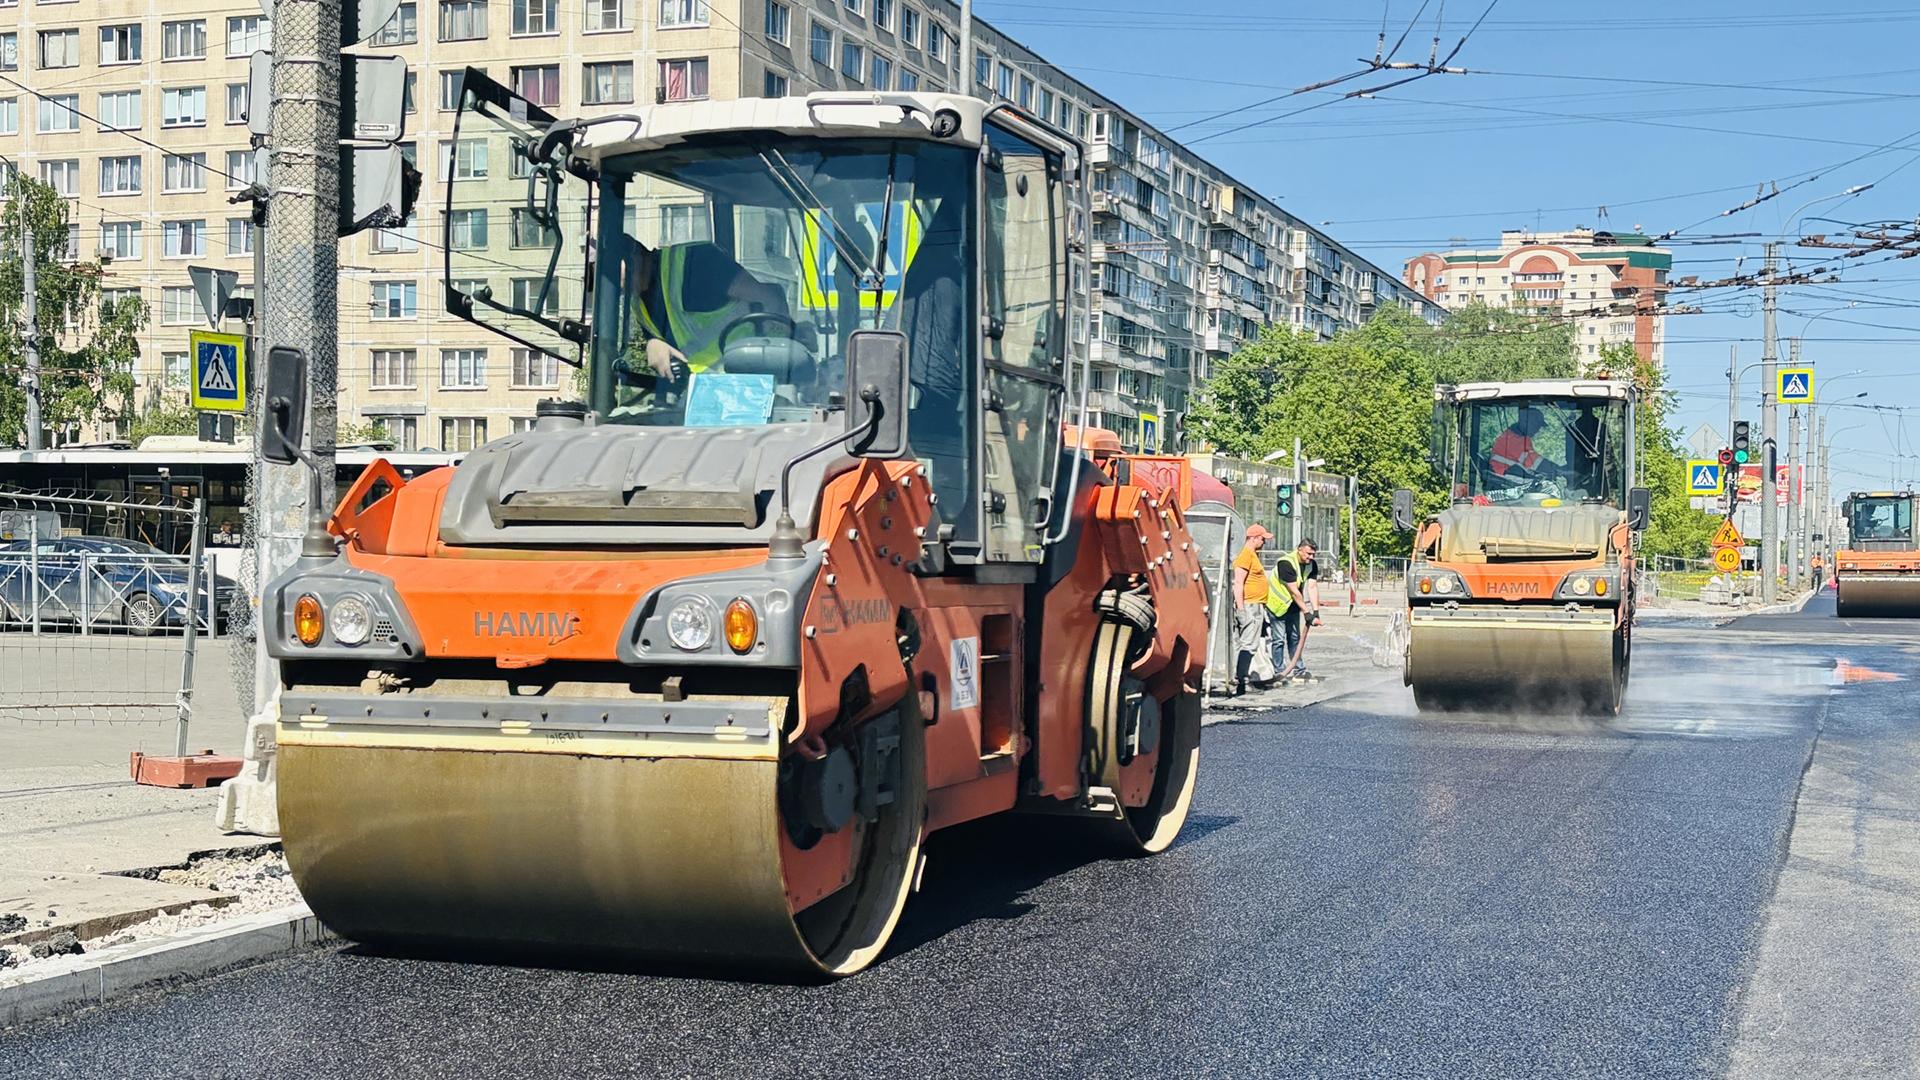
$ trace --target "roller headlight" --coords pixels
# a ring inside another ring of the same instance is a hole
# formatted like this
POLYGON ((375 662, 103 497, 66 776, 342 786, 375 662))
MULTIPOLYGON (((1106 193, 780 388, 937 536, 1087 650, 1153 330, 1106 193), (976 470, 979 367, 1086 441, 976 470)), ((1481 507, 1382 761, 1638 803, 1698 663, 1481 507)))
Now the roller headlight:
POLYGON ((370 604, 363 597, 356 595, 347 595, 334 603, 331 612, 332 636, 338 643, 351 646, 362 644, 370 638, 374 619, 370 604))
POLYGON ((1585 571, 1569 574, 1556 589, 1556 600, 1605 600, 1616 596, 1618 590, 1617 571, 1585 571))
POLYGON ((1450 576, 1441 576, 1435 580, 1434 587, 1436 592, 1442 595, 1448 595, 1454 592, 1455 588, 1455 580, 1450 576))
POLYGON ((684 651, 694 652, 706 650, 713 640, 714 630, 714 615, 706 600, 696 597, 691 597, 681 601, 670 610, 667 620, 668 637, 675 647, 684 651))
POLYGON ((1593 584, 1588 578, 1578 578, 1572 582, 1572 592, 1577 596, 1586 596, 1593 590, 1593 584))
POLYGON ((310 593, 299 596, 294 606, 294 629, 296 638, 304 645, 311 647, 317 645, 323 634, 326 622, 321 603, 317 597, 310 593))
POLYGON ((1414 598, 1445 598, 1449 600, 1470 599, 1471 593, 1464 579, 1455 571, 1426 565, 1408 576, 1409 595, 1414 598))

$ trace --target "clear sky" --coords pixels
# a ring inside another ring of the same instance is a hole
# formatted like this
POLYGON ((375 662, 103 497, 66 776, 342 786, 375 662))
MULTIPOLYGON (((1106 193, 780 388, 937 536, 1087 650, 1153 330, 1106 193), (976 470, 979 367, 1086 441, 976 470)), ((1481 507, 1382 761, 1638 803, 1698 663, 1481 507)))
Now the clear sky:
MULTIPOLYGON (((1796 269, 1836 265, 1835 252, 1797 246, 1798 235, 1920 219, 1920 86, 1920 4, 1910 0, 1747 0, 1616 0, 1603 4, 1498 0, 1452 63, 1473 73, 1434 76, 1366 98, 1332 101, 1342 91, 1388 81, 1379 75, 1218 118, 1217 114, 1359 69, 1373 56, 1385 11, 1389 47, 1422 6, 1421 0, 1180 0, 976 0, 977 14, 1206 155, 1293 212, 1396 274, 1406 256, 1463 242, 1493 244, 1502 228, 1676 230, 1674 276, 1709 280, 1759 269, 1762 243, 1781 238, 1784 259, 1796 269), (1745 211, 1720 217, 1775 183, 1783 192, 1745 211), (1873 189, 1847 198, 1824 198, 1870 182, 1873 189), (1290 118, 1279 114, 1329 102, 1290 118)), ((1920 261, 1879 253, 1837 260, 1841 282, 1780 289, 1779 336, 1802 338, 1802 358, 1823 373, 1834 464, 1836 489, 1920 481, 1920 261)), ((1675 290, 1670 302, 1700 305, 1707 313, 1667 319, 1667 365, 1686 431, 1705 421, 1726 431, 1728 348, 1738 348, 1741 366, 1762 358, 1759 289, 1675 290)), ((1486 0, 1429 0, 1398 58, 1426 61, 1439 19, 1442 57, 1488 7, 1486 0)), ((1758 368, 1743 375, 1742 411, 1759 424, 1758 368)))

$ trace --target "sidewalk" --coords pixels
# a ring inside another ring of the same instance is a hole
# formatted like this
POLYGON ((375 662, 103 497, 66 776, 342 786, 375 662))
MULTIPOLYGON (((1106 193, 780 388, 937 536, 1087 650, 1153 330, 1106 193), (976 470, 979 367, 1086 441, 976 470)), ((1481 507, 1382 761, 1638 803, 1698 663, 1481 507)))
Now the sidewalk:
POLYGON ((1250 687, 1246 694, 1231 698, 1222 696, 1227 686, 1217 683, 1202 722, 1218 723, 1262 712, 1302 708, 1390 681, 1397 685, 1402 676, 1402 658, 1398 653, 1388 656, 1385 637, 1391 615, 1401 610, 1404 603, 1402 591, 1361 590, 1352 614, 1348 614, 1346 586, 1324 587, 1322 598, 1328 602, 1322 613, 1322 622, 1309 633, 1305 651, 1306 665, 1317 679, 1261 690, 1250 687))
MULTIPOLYGON (((172 723, 45 723, 0 719, 0 950, 19 961, 33 945, 70 931, 82 944, 102 940, 154 915, 232 901, 234 893, 210 887, 208 875, 180 870, 201 853, 264 848, 262 840, 225 835, 213 826, 217 790, 171 790, 134 785, 128 773, 129 753, 173 754, 175 733, 172 723)), ((191 748, 238 754, 246 722, 230 683, 226 639, 201 643, 191 748)), ((0 635, 0 672, 6 671, 17 645, 0 635)), ((110 687, 114 672, 101 670, 96 677, 110 687)))

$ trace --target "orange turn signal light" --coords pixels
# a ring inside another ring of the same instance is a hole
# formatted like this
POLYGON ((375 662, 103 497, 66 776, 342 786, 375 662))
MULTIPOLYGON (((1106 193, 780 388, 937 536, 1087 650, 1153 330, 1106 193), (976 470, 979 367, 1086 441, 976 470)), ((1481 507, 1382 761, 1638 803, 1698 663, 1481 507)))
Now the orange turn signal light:
POLYGON ((736 598, 729 603, 724 612, 723 624, 724 636, 730 648, 737 654, 746 654, 757 641, 757 616, 751 604, 745 598, 736 598))
POLYGON ((1433 582, 1431 578, 1422 578, 1419 583, 1419 589, 1422 594, 1431 594, 1433 590, 1433 582))
POLYGON ((294 628, 297 639, 304 645, 311 647, 318 643, 324 630, 324 614, 319 600, 313 594, 303 594, 297 599, 294 609, 294 628))
POLYGON ((1599 578, 1594 580, 1594 592, 1596 596, 1605 596, 1608 590, 1608 582, 1603 578, 1599 578))

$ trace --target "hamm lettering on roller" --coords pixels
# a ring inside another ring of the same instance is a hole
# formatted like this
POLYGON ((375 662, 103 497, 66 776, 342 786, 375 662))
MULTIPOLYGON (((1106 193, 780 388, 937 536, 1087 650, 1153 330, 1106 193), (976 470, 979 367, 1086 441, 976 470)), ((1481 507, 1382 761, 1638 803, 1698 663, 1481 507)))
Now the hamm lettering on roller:
POLYGON ((1500 596, 1537 596, 1542 594, 1541 583, 1530 581, 1495 581, 1487 583, 1484 587, 1489 594, 1500 596))
POLYGON ((474 635, 478 637, 511 637, 532 638, 545 637, 547 645, 554 645, 576 636, 580 631, 580 617, 574 612, 503 611, 497 612, 476 611, 473 617, 474 635))

